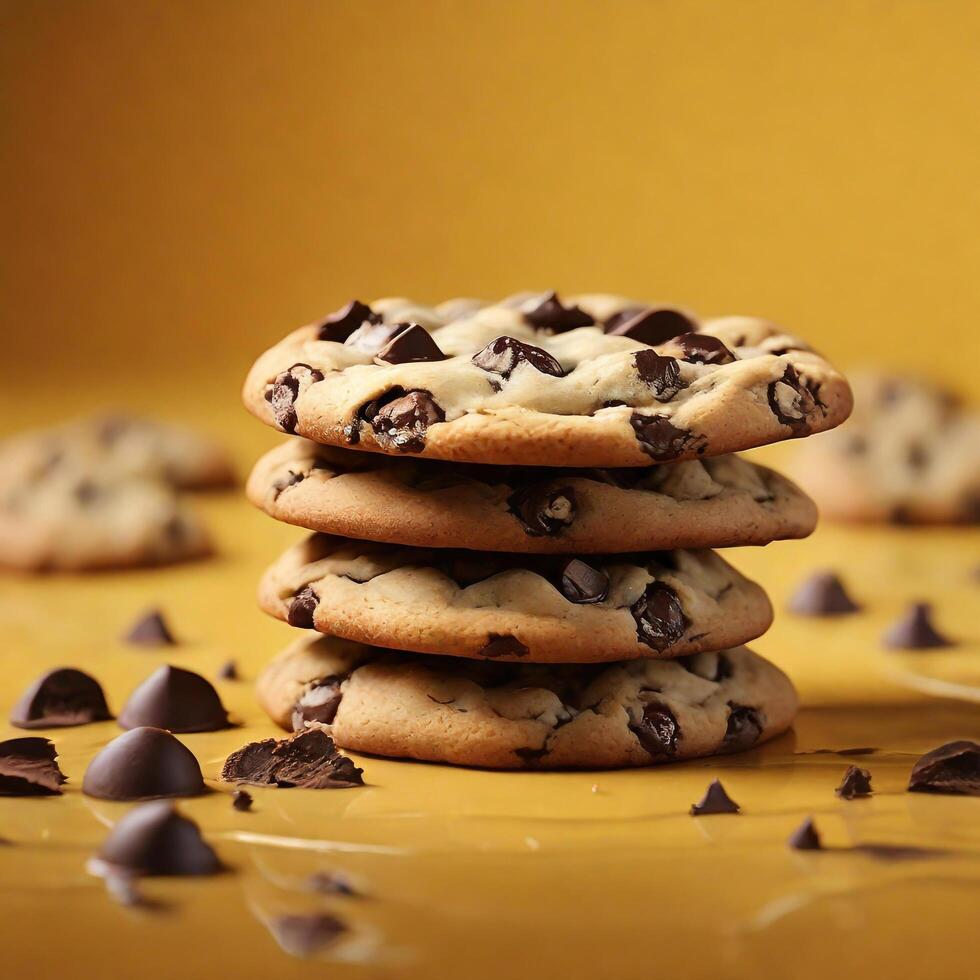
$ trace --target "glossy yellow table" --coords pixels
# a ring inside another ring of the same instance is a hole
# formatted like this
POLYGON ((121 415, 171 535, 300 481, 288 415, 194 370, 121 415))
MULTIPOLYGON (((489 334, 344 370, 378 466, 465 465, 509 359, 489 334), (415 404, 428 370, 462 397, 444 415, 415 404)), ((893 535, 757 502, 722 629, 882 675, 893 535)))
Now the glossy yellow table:
MULTIPOLYGON (((836 621, 800 620, 781 612, 771 633, 753 645, 791 672, 806 703, 794 732, 750 754, 641 771, 598 773, 491 773, 360 757, 368 787, 342 791, 256 790, 253 813, 235 812, 217 774, 225 754, 247 741, 277 734, 254 704, 250 685, 265 661, 292 638, 290 629, 263 617, 253 605, 254 584, 263 566, 301 531, 273 524, 233 494, 199 501, 220 540, 220 556, 213 561, 169 569, 88 577, 0 578, 1 734, 16 735, 4 721, 23 686, 54 665, 78 665, 100 678, 116 711, 134 685, 165 661, 212 676, 223 661, 236 658, 244 679, 217 685, 241 728, 186 737, 215 792, 180 804, 200 825, 232 870, 213 879, 147 880, 145 891, 158 908, 122 908, 85 871, 86 859, 127 807, 83 798, 80 779, 94 752, 118 732, 113 722, 52 732, 68 782, 64 798, 0 800, 0 922, 0 975, 6 978, 345 977, 840 977, 967 978, 977 974, 980 895, 980 799, 905 793, 908 771, 917 755, 951 738, 980 736, 980 669, 976 608, 980 585, 970 574, 980 555, 977 532, 822 529, 810 540, 729 553, 735 563, 767 585, 779 610, 799 577, 820 565, 841 569, 867 613, 836 621), (881 630, 907 600, 920 597, 937 602, 940 626, 963 641, 954 651, 911 655, 887 653, 877 643, 881 630), (319 910, 340 915, 351 928, 344 939, 307 961, 288 955, 266 926, 278 914, 319 910), (183 642, 161 654, 126 647, 117 638, 138 612, 159 603, 183 642), (687 810, 716 775, 743 808, 741 816, 690 817, 687 810), (871 768, 875 793, 871 800, 840 802, 832 792, 849 760, 871 768), (351 875, 366 895, 359 898, 322 896, 307 889, 310 873, 339 869, 351 875), (814 814, 829 850, 817 853, 791 852, 784 841, 806 814, 814 814), (848 849, 856 843, 914 845, 943 851, 900 860, 848 849), (860 746, 878 749, 871 755, 828 754, 860 746), (961 694, 960 700, 936 698, 927 692, 961 694)), ((244 462, 270 440, 237 415, 228 399, 231 440, 244 462)))

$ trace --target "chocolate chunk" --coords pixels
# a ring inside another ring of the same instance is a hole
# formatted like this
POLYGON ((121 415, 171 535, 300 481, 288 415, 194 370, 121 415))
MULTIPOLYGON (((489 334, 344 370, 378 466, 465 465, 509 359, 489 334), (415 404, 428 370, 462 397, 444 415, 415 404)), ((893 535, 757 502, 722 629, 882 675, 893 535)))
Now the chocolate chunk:
POLYGON ((15 727, 27 729, 77 726, 99 721, 110 720, 112 716, 108 708, 102 688, 92 676, 73 668, 59 668, 44 674, 27 689, 12 710, 10 721, 15 727))
POLYGON ((808 817, 793 833, 788 839, 787 844, 791 849, 806 850, 822 850, 821 840, 812 818, 808 817))
POLYGON ((294 731, 301 731, 312 723, 328 725, 332 724, 342 699, 341 685, 345 678, 338 675, 333 675, 320 680, 302 695, 294 707, 292 715, 292 727, 294 731))
POLYGON ((491 659, 503 657, 524 657, 530 652, 528 647, 523 644, 514 636, 505 634, 489 633, 487 643, 479 652, 480 656, 491 659))
POLYGON ((677 593, 669 586, 661 582, 654 581, 647 586, 644 593, 633 605, 630 610, 637 624, 637 634, 639 641, 660 652, 672 646, 680 640, 689 624, 677 593))
POLYGON ((639 379, 651 388, 656 399, 661 402, 668 402, 686 385, 681 379, 678 363, 673 357, 660 355, 652 349, 644 349, 633 355, 639 379))
POLYGON ((184 733, 214 731, 230 727, 227 713, 215 689, 208 680, 197 673, 168 665, 163 665, 134 690, 119 715, 118 724, 124 729, 149 728, 165 729, 174 733, 184 733))
POLYGON ((756 743, 764 730, 764 721, 762 715, 757 709, 729 702, 728 704, 730 711, 724 741, 724 750, 733 752, 746 750, 756 743))
POLYGON ((771 411, 780 423, 793 429, 795 435, 805 435, 809 429, 807 419, 820 403, 816 392, 799 375, 792 365, 787 365, 782 378, 769 384, 767 391, 768 403, 771 411))
POLYGON ((233 681, 239 679, 239 674, 237 664, 235 660, 228 660, 218 668, 216 675, 218 679, 233 681))
POLYGON ((173 645, 177 642, 174 637, 160 610, 156 609, 147 612, 134 623, 124 638, 124 642, 134 645, 151 647, 173 645))
POLYGON ((677 749, 677 742, 680 736, 680 731, 676 718, 667 706, 656 702, 649 702, 644 706, 642 714, 638 719, 632 719, 629 724, 629 729, 637 738, 643 748, 654 758, 675 756, 677 749))
POLYGON ((554 536, 573 523, 578 509, 574 490, 570 487, 556 488, 533 484, 516 490, 508 499, 508 508, 520 521, 526 533, 530 536, 554 536))
POLYGON ((392 337, 375 355, 375 363, 399 364, 421 362, 435 362, 447 359, 427 330, 418 323, 402 324, 403 329, 392 337))
POLYGON ((980 796, 980 743, 968 740, 960 740, 944 744, 922 756, 913 766, 908 787, 909 791, 948 794, 980 796))
POLYGON ((254 801, 252 796, 247 790, 241 789, 236 789, 232 795, 232 805, 235 810, 242 812, 246 812, 251 810, 254 801))
POLYGON ((594 325, 594 319, 576 306, 564 307, 556 292, 551 292, 543 297, 539 305, 529 312, 524 313, 525 319, 537 329, 548 330, 555 334, 561 333, 577 328, 594 325))
POLYGON ((59 795, 63 792, 60 787, 67 780, 56 762, 57 754, 55 746, 50 740, 40 737, 20 737, 0 742, 0 796, 40 796, 59 795))
POLYGON ((701 801, 691 806, 690 811, 691 815, 737 814, 740 810, 739 805, 729 797, 720 780, 714 779, 709 785, 701 801))
POLYGON ((324 913, 315 913, 309 915, 291 914, 281 915, 268 920, 268 928, 283 951, 290 955, 300 958, 307 958, 319 952, 339 939, 347 930, 347 926, 335 916, 324 913))
POLYGON ((699 452, 703 451, 704 445, 691 432, 675 427, 667 417, 655 415, 645 415, 635 412, 631 415, 630 422, 642 450, 657 462, 667 462, 677 459, 693 449, 699 452))
POLYGON ((948 647, 956 644, 935 629, 931 621, 932 609, 929 603, 912 603, 906 611, 883 635, 883 642, 886 647, 897 649, 928 649, 948 647))
POLYGON ((135 728, 110 742, 93 759, 84 775, 82 793, 97 798, 120 801, 200 795, 205 789, 199 764, 191 751, 169 732, 155 728, 135 728))
POLYGON ((368 305, 354 299, 338 310, 324 318, 318 325, 318 339, 326 341, 345 342, 355 330, 365 323, 372 324, 378 324, 381 320, 380 315, 374 313, 368 305))
POLYGON ((363 785, 362 770, 338 751, 332 739, 321 729, 312 728, 286 739, 270 739, 248 744, 230 755, 222 768, 221 777, 225 781, 274 786, 282 788, 297 787, 315 789, 346 788, 363 785))
POLYGON ((849 614, 859 611, 861 607, 851 599, 839 577, 831 571, 821 571, 813 574, 800 584, 788 603, 789 610, 797 615, 808 616, 832 616, 849 614))
POLYGON ((871 781, 871 775, 869 771, 851 764, 845 772, 840 783, 835 792, 838 797, 847 800, 864 797, 872 796, 871 781))
POLYGON ((623 336, 652 346, 664 343, 674 337, 697 330, 697 326, 693 321, 679 310, 665 307, 653 308, 631 307, 614 314, 605 322, 605 332, 612 335, 623 336))
POLYGON ((367 354, 375 354, 379 351, 392 339, 405 328, 405 323, 366 322, 356 330, 344 341, 345 345, 367 354))
POLYGON ((479 368, 499 376, 504 380, 509 379, 514 370, 526 363, 541 373, 557 377, 564 377, 564 371, 560 363, 550 354, 541 348, 527 344, 508 336, 501 336, 492 341, 472 358, 472 362, 479 368))
POLYGON ((420 452, 424 449, 428 426, 445 421, 445 413, 428 391, 420 390, 405 391, 400 388, 393 388, 382 397, 364 405, 359 414, 361 418, 369 421, 379 446, 386 451, 395 450, 402 452, 420 452))
POLYGON ((722 365, 734 362, 737 358, 731 350, 719 339, 710 335, 691 332, 674 338, 669 345, 671 349, 678 351, 677 356, 682 360, 693 363, 701 363, 709 365, 722 365))
POLYGON ((309 629, 314 629, 314 614, 320 598, 312 588, 308 586, 300 590, 291 601, 287 613, 287 622, 294 627, 309 629))
POLYGON ((560 588, 563 595, 571 602, 578 604, 589 604, 601 602, 607 597, 610 583, 607 574, 578 559, 570 559, 561 570, 560 588))
POLYGON ((270 402, 277 425, 286 433, 294 433, 298 419, 295 408, 295 402, 299 395, 304 382, 308 385, 324 380, 322 372, 306 364, 301 363, 294 365, 277 376, 271 389, 267 391, 266 398, 270 402))
POLYGON ((94 870, 104 872, 108 869, 120 868, 137 875, 166 876, 196 876, 214 874, 223 869, 215 852, 202 837, 198 825, 192 820, 179 813, 169 801, 155 801, 137 806, 121 817, 103 844, 94 863, 94 870))

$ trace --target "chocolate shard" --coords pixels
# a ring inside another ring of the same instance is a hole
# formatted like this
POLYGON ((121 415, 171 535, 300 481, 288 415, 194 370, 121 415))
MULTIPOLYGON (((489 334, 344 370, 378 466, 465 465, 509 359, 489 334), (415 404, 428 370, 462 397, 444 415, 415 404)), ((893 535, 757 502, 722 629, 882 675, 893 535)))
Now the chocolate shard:
POLYGON ((780 423, 791 428, 795 437, 808 434, 809 429, 808 418, 820 404, 816 391, 798 373, 792 365, 787 365, 782 377, 770 383, 767 390, 767 397, 770 410, 780 423))
POLYGON ((223 869, 215 852, 202 837, 197 824, 177 811, 171 802, 156 801, 137 806, 121 818, 103 844, 92 866, 96 872, 117 868, 139 875, 164 876, 196 876, 213 874, 223 869))
POLYGON ((730 710, 724 742, 724 750, 732 752, 748 750, 757 742, 765 728, 764 718, 758 709, 730 702, 728 706, 730 710))
POLYGON ((541 348, 527 344, 508 336, 501 336, 492 341, 471 359, 476 366, 505 380, 509 379, 514 371, 522 364, 528 364, 538 372, 556 377, 563 377, 565 373, 560 363, 550 354, 541 348))
POLYGON ((961 795, 980 796, 980 743, 969 740, 958 740, 940 746, 922 756, 913 766, 908 787, 909 791, 961 795))
POLYGON ((96 798, 119 801, 142 800, 157 798, 195 796, 204 792, 205 788, 200 767, 194 755, 171 733, 160 729, 147 727, 133 729, 114 739, 99 752, 88 766, 83 779, 82 793, 96 798))
POLYGON ((75 726, 112 719, 101 685, 94 678, 82 671, 72 668, 59 668, 44 674, 25 691, 11 712, 10 721, 15 727, 29 729, 75 726))
POLYGON ((125 729, 146 727, 164 729, 176 733, 214 731, 230 727, 228 716, 215 689, 208 680, 197 673, 168 665, 163 665, 133 691, 119 715, 118 724, 125 729))
POLYGON ((480 656, 490 659, 494 659, 502 657, 526 657, 530 651, 528 647, 512 635, 505 634, 489 633, 487 643, 479 652, 480 656))
POLYGON ((607 574, 578 559, 571 559, 563 567, 560 574, 560 591, 569 601, 578 604, 590 604, 604 601, 608 594, 610 581, 607 574))
POLYGON ((143 614, 130 628, 124 637, 124 641, 132 645, 150 647, 176 645, 176 641, 160 609, 152 609, 143 614))
POLYGON ((247 790, 241 789, 236 789, 232 795, 232 805, 235 810, 242 812, 246 812, 251 810, 254 801, 252 796, 247 790))
POLYGON ((314 614, 320 598, 312 588, 308 586, 300 590, 291 601, 287 613, 287 622, 294 627, 309 629, 314 629, 314 614))
POLYGON ((338 751, 333 741, 322 729, 310 728, 290 738, 280 740, 270 739, 248 744, 230 755, 223 766, 221 776, 225 781, 263 785, 271 785, 283 788, 297 787, 316 789, 346 788, 363 785, 362 770, 338 751))
POLYGON ((577 510, 576 494, 572 487, 553 487, 548 485, 532 484, 515 491, 508 499, 508 509, 518 518, 528 536, 555 536, 574 522, 577 510))
POLYGON ((369 306, 357 300, 353 299, 340 309, 328 315, 318 325, 318 339, 343 343, 349 338, 351 334, 363 324, 376 324, 381 321, 381 317, 373 312, 369 306))
POLYGON ((292 715, 292 729, 298 732, 314 724, 331 725, 334 720, 343 697, 341 687, 346 678, 338 675, 332 675, 318 681, 302 694, 294 707, 292 715))
POLYGON ((633 605, 630 610, 637 624, 637 634, 639 641, 660 652, 673 645, 681 639, 689 624, 677 593, 669 586, 661 582, 654 581, 647 586, 645 592, 633 605))
POLYGON ((605 322, 605 332, 612 335, 623 336, 652 346, 664 343, 676 336, 695 331, 697 327, 696 323, 679 310, 667 307, 631 307, 614 314, 605 322))
POLYGON ((43 737, 29 736, 0 741, 0 796, 40 796, 61 795, 61 785, 67 781, 57 763, 57 750, 51 741, 43 737))
POLYGON ((954 642, 939 632, 932 623, 932 609, 930 604, 922 602, 911 604, 902 616, 890 626, 883 636, 883 642, 886 647, 897 649, 931 649, 953 646, 954 642))
POLYGON ((722 365, 734 362, 738 357, 719 339, 710 335, 691 332, 676 337, 669 343, 669 348, 679 359, 693 363, 701 363, 709 365, 722 365))
POLYGON ((666 416, 646 415, 635 412, 631 415, 630 423, 642 450, 657 462, 668 462, 679 458, 692 450, 700 453, 705 447, 703 441, 690 432, 674 426, 666 416))
POLYGON ((324 913, 316 913, 308 915, 290 914, 278 916, 268 920, 267 924, 270 931, 282 950, 288 954, 300 958, 306 958, 314 955, 332 944, 348 931, 348 927, 337 917, 324 913))
POLYGON ((427 431, 431 425, 445 421, 445 413, 433 398, 430 392, 419 389, 406 392, 396 388, 390 391, 383 397, 362 408, 362 412, 369 412, 371 416, 369 420, 377 442, 384 451, 422 452, 425 446, 427 431))
POLYGON ((850 614, 860 611, 861 607, 849 596, 840 578, 833 571, 819 571, 807 578, 799 585, 788 603, 788 608, 792 613, 803 616, 833 616, 850 614))
POLYGON ((266 399, 270 402, 277 425, 286 433, 294 433, 298 420, 295 403, 302 389, 323 380, 323 373, 307 364, 297 363, 276 377, 271 387, 266 394, 266 399))
POLYGON ((656 399, 661 402, 669 402, 686 384, 681 379, 678 363, 675 358, 659 354, 652 349, 643 349, 634 355, 635 366, 639 377, 652 391, 656 399))
POLYGON ((840 783, 835 792, 838 797, 845 800, 867 797, 872 795, 871 780, 871 775, 869 771, 851 764, 845 772, 840 783))
POLYGON ((740 812, 740 806, 730 798, 720 780, 714 779, 709 785, 701 801, 692 805, 690 809, 691 815, 736 814, 740 812))
POLYGON ((400 324, 402 329, 391 338, 375 355, 375 363, 399 364, 421 362, 435 362, 447 359, 447 355, 442 351, 427 330, 418 323, 400 324))
POLYGON ((217 678, 221 680, 227 680, 232 681, 241 679, 240 677, 236 661, 232 659, 222 664, 218 669, 216 673, 217 678))
POLYGON ((406 326, 402 323, 386 323, 374 321, 370 321, 365 323, 357 329, 344 341, 345 345, 367 354, 375 354, 379 351, 406 326))
POLYGON ((812 818, 808 816, 787 840, 787 844, 790 848, 800 850, 822 850, 822 845, 820 837, 812 818))
POLYGON ((576 306, 566 307, 562 304, 556 292, 551 292, 544 296, 541 302, 532 310, 524 314, 525 320, 537 329, 546 330, 556 334, 582 327, 594 325, 595 321, 591 316, 576 306))
POLYGON ((631 717, 629 729, 652 758, 668 758, 676 755, 678 747, 677 743, 681 733, 676 719, 671 710, 664 704, 651 700, 644 707, 639 717, 631 717))

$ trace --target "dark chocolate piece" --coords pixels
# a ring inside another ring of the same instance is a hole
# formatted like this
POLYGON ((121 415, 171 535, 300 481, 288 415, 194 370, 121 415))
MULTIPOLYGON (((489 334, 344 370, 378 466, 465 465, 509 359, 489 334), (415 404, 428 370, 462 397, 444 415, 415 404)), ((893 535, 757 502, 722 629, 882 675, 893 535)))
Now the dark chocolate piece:
POLYGON ((375 354, 400 332, 405 329, 405 323, 387 323, 374 321, 364 323, 343 342, 348 346, 367 354, 375 354))
POLYGON ((311 957, 336 941, 348 930, 347 926, 335 916, 324 913, 314 913, 309 915, 289 914, 277 916, 268 920, 267 925, 274 938, 285 953, 300 958, 311 957))
POLYGON ((808 816, 787 840, 787 844, 790 848, 800 850, 823 850, 820 837, 812 818, 808 816))
POLYGON ((286 476, 279 478, 273 483, 272 487, 274 499, 278 499, 282 492, 290 487, 302 482, 305 478, 305 474, 288 471, 286 476))
POLYGON ((297 593, 290 603, 287 613, 287 622, 294 627, 309 629, 314 629, 314 614, 319 601, 319 596, 310 586, 306 586, 297 593))
POLYGON ((132 645, 152 647, 173 645, 177 642, 164 618, 162 611, 154 609, 148 611, 135 622, 124 637, 124 641, 132 645))
POLYGON ((608 575, 579 559, 571 559, 562 567, 560 579, 560 588, 563 595, 571 602, 578 604, 589 604, 601 602, 607 597, 610 583, 608 575))
POLYGON ((637 738, 643 748, 654 758, 672 757, 677 753, 677 743, 681 733, 676 718, 666 705, 652 701, 645 705, 639 718, 630 719, 629 729, 637 738))
POLYGON ((217 678, 221 680, 226 680, 233 681, 238 680, 240 676, 238 670, 237 664, 235 660, 231 659, 222 664, 218 669, 216 673, 217 678))
POLYGON ((676 336, 695 331, 698 327, 693 321, 679 310, 665 307, 657 308, 631 307, 612 315, 605 323, 605 333, 626 337, 652 346, 664 343, 676 336))
POLYGON ((861 607, 851 599, 839 577, 832 571, 821 571, 813 574, 800 584, 788 603, 789 610, 797 615, 808 616, 833 616, 849 614, 859 611, 861 607))
POLYGON ((692 332, 678 336, 671 341, 669 346, 672 351, 676 349, 678 357, 682 360, 693 363, 701 363, 709 365, 722 365, 734 362, 737 358, 733 352, 719 339, 710 335, 692 332))
POLYGON ((871 796, 872 792, 871 785, 871 775, 869 771, 851 764, 845 772, 839 785, 835 791, 836 795, 842 799, 849 800, 871 796))
POLYGON ((532 484, 515 491, 508 499, 508 508, 518 518, 527 534, 531 536, 550 536, 558 534, 562 529, 571 525, 575 518, 577 507, 575 493, 572 487, 561 487, 555 488, 538 484, 532 484))
POLYGON ((956 644, 937 630, 931 622, 932 608, 928 603, 921 602, 911 604, 902 616, 890 626, 883 636, 883 642, 886 647, 897 649, 929 649, 949 647, 956 644))
POLYGON ((248 744, 230 755, 222 768, 221 776, 225 781, 274 786, 282 788, 297 787, 315 789, 346 788, 363 785, 362 770, 338 751, 332 739, 321 729, 312 728, 288 738, 279 740, 271 739, 248 744))
POLYGON ((343 697, 341 687, 344 677, 333 675, 320 680, 302 695, 294 707, 292 717, 292 727, 294 731, 300 731, 314 723, 328 725, 332 724, 343 697))
POLYGON ((808 418, 820 403, 816 392, 798 373, 792 365, 786 365, 782 378, 769 384, 767 391, 767 398, 770 409, 780 423, 791 428, 796 436, 806 435, 809 430, 808 418))
POLYGON ((252 796, 247 790, 241 789, 236 789, 232 795, 232 805, 235 810, 242 812, 246 812, 251 810, 254 801, 252 796))
POLYGON ((562 304, 556 292, 551 292, 543 297, 539 305, 529 312, 524 313, 525 320, 538 329, 548 330, 555 334, 561 333, 581 327, 594 325, 595 321, 591 316, 576 306, 566 307, 562 304))
POLYGON ((215 689, 208 680, 197 673, 168 665, 163 665, 134 690, 119 715, 118 722, 121 728, 130 729, 146 727, 164 729, 176 733, 215 731, 230 727, 227 713, 215 689))
POLYGON ((541 348, 527 344, 508 336, 501 336, 492 341, 471 359, 476 366, 505 380, 522 364, 526 363, 541 373, 557 377, 564 377, 564 371, 560 363, 550 354, 541 348))
POLYGON ((920 792, 980 796, 980 743, 969 740, 960 740, 944 744, 922 756, 913 766, 908 787, 910 792, 920 792))
POLYGON ((343 343, 349 338, 352 333, 364 323, 375 324, 381 322, 381 317, 373 312, 368 305, 354 299, 338 310, 324 318, 318 325, 318 339, 343 343))
POLYGON ((323 373, 307 364, 299 363, 277 376, 271 388, 267 391, 266 399, 270 402, 277 425, 286 433, 294 433, 298 419, 294 404, 305 381, 306 386, 323 380, 323 373))
POLYGON ((489 633, 487 643, 479 652, 480 656, 490 659, 502 657, 523 657, 528 655, 529 648, 512 635, 489 633))
POLYGON ((633 605, 630 610, 637 624, 637 636, 641 642, 660 652, 671 646, 680 640, 689 624, 677 593, 669 586, 660 582, 654 581, 647 586, 645 592, 633 605))
POLYGON ((651 348, 638 351, 634 356, 637 373, 641 380, 651 388, 656 399, 661 402, 668 402, 686 385, 681 379, 677 360, 673 357, 660 355, 651 348))
POLYGON ((59 668, 46 673, 32 684, 23 694, 11 712, 10 723, 16 727, 27 729, 75 726, 112 719, 108 708, 102 688, 94 678, 82 671, 72 668, 59 668))
POLYGON ((10 739, 0 742, 0 796, 42 796, 59 795, 63 792, 60 787, 66 780, 57 763, 57 749, 49 739, 33 736, 10 739))
POLYGON ((114 739, 97 754, 85 771, 81 792, 96 798, 123 801, 200 795, 205 789, 200 767, 194 755, 171 733, 160 729, 147 727, 133 729, 114 739))
POLYGON ((693 815, 737 814, 740 810, 739 805, 730 798, 720 780, 714 779, 709 785, 701 801, 692 805, 689 812, 693 815))
POLYGON ((386 450, 394 449, 401 452, 423 452, 428 426, 445 421, 445 413, 428 391, 416 390, 405 392, 396 388, 363 408, 361 413, 370 412, 369 420, 379 446, 386 450))
POLYGON ((657 462, 668 462, 679 458, 692 449, 702 452, 705 447, 703 441, 690 432, 676 427, 666 416, 646 415, 635 412, 631 415, 630 422, 642 450, 657 462))
POLYGON ((760 712, 754 708, 729 702, 728 706, 730 710, 724 742, 725 751, 742 751, 746 750, 755 744, 761 736, 764 729, 764 721, 760 712))
POLYGON ((422 362, 435 362, 447 359, 433 338, 424 327, 416 323, 401 324, 403 329, 392 337, 375 355, 375 361, 379 363, 400 364, 422 362))

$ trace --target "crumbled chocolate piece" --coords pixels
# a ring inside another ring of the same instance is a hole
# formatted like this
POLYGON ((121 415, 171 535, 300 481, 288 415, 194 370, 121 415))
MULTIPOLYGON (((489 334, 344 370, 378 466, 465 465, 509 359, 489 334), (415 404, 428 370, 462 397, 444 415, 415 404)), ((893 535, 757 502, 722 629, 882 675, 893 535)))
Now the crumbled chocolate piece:
POLYGON ((639 641, 660 652, 668 648, 680 640, 689 624, 677 593, 669 586, 661 582, 655 581, 647 586, 644 593, 633 605, 630 610, 637 624, 637 634, 639 641))
POLYGON ((676 718, 667 706, 661 703, 651 701, 646 704, 639 718, 631 718, 629 729, 637 738, 643 748, 654 758, 670 757, 677 753, 677 743, 681 733, 676 718))
MULTIPOLYGON (((360 411, 359 416, 370 423, 378 443, 385 451, 393 449, 402 452, 423 452, 428 428, 433 424, 445 421, 445 413, 428 391, 420 390, 405 391, 400 388, 393 388, 380 398, 366 404, 360 411)), ((349 437, 353 443, 358 439, 349 437)))
POLYGON ((242 812, 247 812, 251 810, 254 801, 252 796, 247 790, 241 789, 236 789, 232 795, 232 805, 235 810, 242 812))
POLYGON ((228 716, 215 689, 208 680, 197 673, 168 665, 163 665, 133 691, 118 718, 119 727, 130 729, 145 727, 165 729, 174 733, 184 733, 214 731, 230 727, 228 716))
POLYGON ((44 674, 25 691, 11 712, 10 723, 16 727, 25 729, 67 727, 112 719, 101 685, 94 678, 82 671, 72 668, 59 668, 44 674))
POLYGON ((742 751, 746 750, 755 744, 761 736, 764 729, 764 720, 758 709, 729 702, 728 706, 730 710, 724 741, 724 750, 729 751, 742 751))
POLYGON ((561 568, 560 588, 563 595, 571 602, 578 604, 590 604, 604 601, 608 594, 610 581, 607 574, 578 559, 571 559, 561 568))
POLYGON ((173 645, 177 642, 164 618, 163 614, 158 608, 147 612, 136 621, 124 637, 124 642, 134 645, 151 647, 173 645))
POLYGON ((561 333, 585 326, 592 326, 595 322, 593 318, 576 306, 565 307, 561 302, 556 292, 551 292, 544 297, 537 307, 524 314, 525 319, 537 329, 548 330, 555 334, 561 333))
POLYGON ((909 791, 961 795, 980 796, 980 743, 969 740, 960 740, 944 744, 922 756, 913 766, 908 787, 909 791))
POLYGON ((471 359, 476 366, 505 380, 522 364, 528 364, 541 373, 557 377, 564 377, 564 371, 560 363, 550 354, 541 348, 527 344, 508 336, 501 336, 492 341, 471 359))
POLYGON ((315 913, 310 915, 288 914, 278 916, 269 920, 268 925, 270 931, 283 951, 290 955, 300 958, 307 958, 319 952, 339 939, 349 929, 342 921, 333 915, 322 913, 315 913))
POLYGON ((375 363, 400 364, 422 362, 435 362, 447 359, 446 356, 426 329, 418 323, 400 324, 402 329, 391 338, 375 355, 375 363))
POLYGON ((740 810, 739 805, 730 798, 720 780, 714 779, 709 785, 701 801, 692 805, 690 809, 691 815, 737 814, 740 810))
POLYGON ((686 385, 681 379, 677 360, 673 357, 660 355, 651 348, 639 351, 633 356, 639 378, 652 389, 655 399, 661 402, 668 402, 686 385))
POLYGON ((605 333, 614 335, 623 336, 651 346, 661 344, 681 334, 695 331, 697 327, 693 321, 679 310, 664 307, 658 308, 631 307, 614 314, 605 322, 605 333))
POLYGON ((217 670, 216 675, 219 680, 237 681, 240 677, 236 661, 232 659, 225 662, 217 670))
POLYGON ((931 620, 932 610, 931 605, 923 602, 910 605, 904 614, 887 629, 883 636, 883 642, 886 647, 897 649, 929 649, 953 646, 955 644, 935 628, 931 620))
POLYGON ((820 404, 816 391, 800 376, 792 365, 786 365, 782 378, 769 384, 767 391, 767 398, 770 409, 780 423, 793 429, 795 436, 806 435, 809 430, 808 418, 820 404))
POLYGON ((835 791, 836 795, 842 799, 849 800, 857 798, 872 796, 871 781, 871 775, 869 771, 851 764, 845 772, 839 785, 835 791))
POLYGON ((387 323, 376 321, 371 321, 363 324, 358 328, 344 341, 345 345, 367 354, 375 354, 379 351, 400 332, 405 329, 405 323, 387 323))
POLYGON ((205 789, 201 769, 194 755, 170 732, 155 728, 135 728, 118 737, 103 748, 90 763, 83 779, 82 792, 89 796, 110 800, 124 801, 200 795, 205 789))
POLYGON ((508 508, 519 520, 528 536, 550 536, 558 534, 562 529, 571 525, 575 519, 577 507, 575 493, 572 487, 554 487, 532 484, 515 491, 508 499, 508 508))
POLYGON ((380 323, 381 317, 372 311, 368 305, 354 299, 338 310, 324 318, 318 325, 318 339, 326 341, 345 342, 355 330, 365 323, 372 324, 380 323))
POLYGON ((307 890, 324 895, 358 896, 359 892, 349 878, 341 872, 318 871, 311 874, 303 881, 307 890))
POLYGON ((691 332, 674 338, 670 343, 669 348, 677 351, 677 356, 682 360, 693 363, 701 363, 709 365, 722 365, 734 362, 738 357, 719 339, 710 335, 691 332))
POLYGON ((230 782, 241 782, 256 785, 271 785, 282 788, 296 787, 314 789, 346 788, 363 785, 362 770, 338 751, 332 739, 321 729, 312 728, 288 738, 279 740, 273 739, 250 743, 230 755, 222 768, 221 779, 230 782))
POLYGON ((57 752, 55 746, 50 740, 40 737, 20 737, 0 742, 0 796, 41 796, 58 795, 62 793, 61 786, 66 780, 57 763, 57 752))
POLYGON ((666 416, 646 415, 635 412, 631 415, 630 422, 641 448, 645 452, 656 462, 667 462, 677 459, 693 449, 700 453, 705 448, 703 442, 692 433, 674 426, 666 416))
POLYGON ((851 599, 839 577, 832 571, 821 571, 813 574, 801 583, 789 601, 788 607, 791 612, 804 616, 832 616, 849 614, 859 611, 861 607, 851 599))
POLYGON ((787 840, 787 844, 790 848, 800 850, 822 850, 821 840, 812 818, 808 817, 802 823, 787 840))
POLYGON ((299 396, 301 387, 305 387, 323 380, 323 373, 307 364, 300 363, 294 365, 277 376, 271 388, 267 391, 266 398, 270 402, 277 425, 286 433, 294 433, 298 420, 294 402, 299 396))
POLYGON ((291 601, 287 613, 287 622, 292 626, 299 628, 314 629, 314 614, 320 598, 311 586, 306 586, 297 593, 291 601))
POLYGON ((332 725, 342 699, 341 684, 345 678, 335 675, 321 679, 302 695, 294 707, 292 715, 292 727, 294 731, 300 731, 312 724, 332 725))
POLYGON ((489 633, 487 643, 479 652, 480 656, 491 659, 502 657, 523 657, 529 654, 529 648, 522 643, 514 636, 505 634, 489 633))

